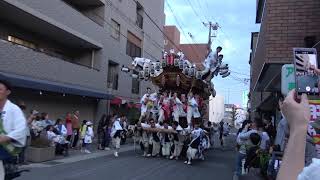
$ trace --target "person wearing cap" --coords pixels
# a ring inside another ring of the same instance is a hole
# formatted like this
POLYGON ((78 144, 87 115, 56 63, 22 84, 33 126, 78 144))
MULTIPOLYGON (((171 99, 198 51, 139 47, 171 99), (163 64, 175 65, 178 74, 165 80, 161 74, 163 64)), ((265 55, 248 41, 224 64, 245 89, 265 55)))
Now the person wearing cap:
POLYGON ((89 154, 90 153, 92 152, 89 150, 90 148, 89 149, 90 143, 91 145, 93 140, 94 134, 92 126, 94 124, 90 121, 88 121, 87 123, 86 121, 86 126, 87 126, 85 135, 84 140, 83 144, 84 142, 83 148, 84 146, 84 152, 89 154))
POLYGON ((8 97, 11 93, 11 87, 9 83, 0 79, 0 146, 0 179, 5 179, 5 173, 4 164, 11 160, 18 155, 22 147, 24 147, 26 142, 27 128, 26 119, 21 109, 16 105, 9 100, 8 101, 8 97))

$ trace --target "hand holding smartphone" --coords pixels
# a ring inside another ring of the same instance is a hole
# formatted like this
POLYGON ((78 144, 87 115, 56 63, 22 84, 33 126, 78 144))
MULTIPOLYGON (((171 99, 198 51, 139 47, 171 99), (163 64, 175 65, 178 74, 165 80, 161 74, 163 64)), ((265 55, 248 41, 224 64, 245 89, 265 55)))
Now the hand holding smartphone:
POLYGON ((301 94, 305 93, 308 95, 319 95, 319 91, 318 82, 319 81, 317 73, 316 74, 315 69, 318 69, 317 53, 316 49, 312 48, 295 48, 293 49, 294 53, 294 61, 295 73, 296 89, 297 95, 301 95, 301 94))

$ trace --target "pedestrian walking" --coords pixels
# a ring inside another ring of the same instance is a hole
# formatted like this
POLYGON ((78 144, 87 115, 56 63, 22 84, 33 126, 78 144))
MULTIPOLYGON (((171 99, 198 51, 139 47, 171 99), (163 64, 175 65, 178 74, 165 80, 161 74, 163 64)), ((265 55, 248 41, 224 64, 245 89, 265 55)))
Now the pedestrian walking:
POLYGON ((113 123, 111 131, 112 142, 114 147, 114 156, 116 157, 120 156, 117 154, 119 154, 120 146, 121 136, 121 132, 122 134, 123 129, 120 124, 120 118, 117 118, 117 116, 114 116, 113 119, 113 123))
POLYGON ((18 155, 22 147, 24 147, 26 142, 26 129, 27 125, 25 116, 19 107, 11 102, 8 97, 11 93, 11 87, 9 83, 5 81, 0 80, 0 145, 1 143, 0 150, 0 179, 3 180, 5 179, 5 175, 8 171, 5 170, 5 167, 9 167, 13 163, 13 159, 18 155))

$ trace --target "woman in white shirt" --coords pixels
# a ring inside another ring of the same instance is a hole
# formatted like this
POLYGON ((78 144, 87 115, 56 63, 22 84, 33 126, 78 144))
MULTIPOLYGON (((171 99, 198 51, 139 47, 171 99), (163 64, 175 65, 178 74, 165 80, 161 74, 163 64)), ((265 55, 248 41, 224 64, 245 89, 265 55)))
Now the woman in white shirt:
POLYGON ((68 141, 66 141, 65 137, 61 135, 60 136, 56 130, 53 125, 50 125, 46 128, 47 132, 47 137, 49 141, 51 141, 52 146, 55 146, 56 148, 56 154, 63 154, 63 151, 65 154, 63 155, 67 156, 68 154, 68 141))
POLYGON ((61 135, 65 137, 67 136, 67 130, 64 124, 63 123, 62 119, 58 118, 60 119, 57 119, 55 126, 55 127, 59 133, 59 135, 61 135))

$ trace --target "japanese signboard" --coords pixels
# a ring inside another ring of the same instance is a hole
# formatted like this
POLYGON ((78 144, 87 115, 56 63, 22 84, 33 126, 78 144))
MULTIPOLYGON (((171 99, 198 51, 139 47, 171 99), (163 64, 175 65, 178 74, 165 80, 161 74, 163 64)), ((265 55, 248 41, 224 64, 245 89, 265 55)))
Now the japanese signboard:
POLYGON ((295 82, 294 69, 294 65, 292 64, 286 64, 282 66, 281 79, 281 93, 286 96, 290 90, 291 90, 295 88, 295 82))
MULTIPOLYGON (((285 64, 284 66, 283 64, 281 75, 281 92, 283 95, 287 95, 289 91, 295 88, 295 84, 294 69, 294 65, 292 64, 285 64)), ((320 117, 320 100, 310 100, 309 103, 310 103, 311 119, 313 121, 320 117)))

